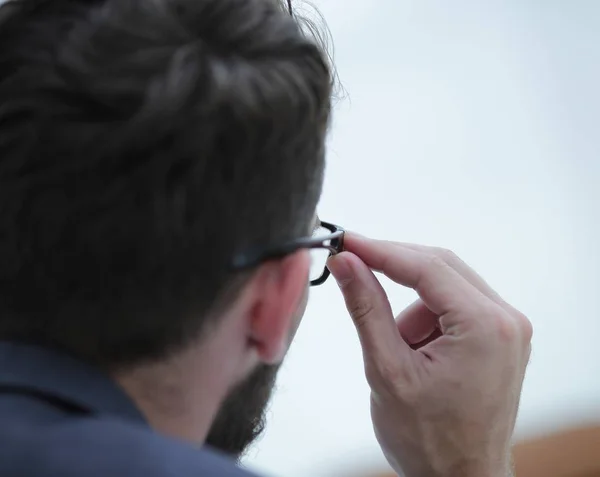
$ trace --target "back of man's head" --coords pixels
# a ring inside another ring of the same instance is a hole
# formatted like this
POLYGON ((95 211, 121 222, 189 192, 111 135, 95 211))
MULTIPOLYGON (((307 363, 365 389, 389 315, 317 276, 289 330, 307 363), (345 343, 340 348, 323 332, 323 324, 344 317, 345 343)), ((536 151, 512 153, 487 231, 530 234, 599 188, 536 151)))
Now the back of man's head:
POLYGON ((320 192, 324 162, 324 140, 328 123, 331 76, 322 53, 273 0, 14 0, 0 9, 0 339, 25 340, 55 345, 110 369, 164 356, 197 336, 218 305, 243 285, 243 278, 228 267, 235 253, 249 247, 284 241, 307 233, 320 192))

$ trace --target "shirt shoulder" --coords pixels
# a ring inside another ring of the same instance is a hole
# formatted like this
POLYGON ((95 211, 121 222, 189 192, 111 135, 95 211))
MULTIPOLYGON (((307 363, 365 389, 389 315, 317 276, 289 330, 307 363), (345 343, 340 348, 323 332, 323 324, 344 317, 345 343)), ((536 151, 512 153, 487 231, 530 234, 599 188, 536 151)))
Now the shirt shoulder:
POLYGON ((197 449, 185 443, 159 435, 149 428, 110 418, 86 417, 77 419, 71 419, 43 426, 21 427, 7 434, 0 432, 0 477, 16 476, 33 477, 103 477, 107 476, 118 477, 257 477, 237 466, 224 456, 205 448, 197 449))

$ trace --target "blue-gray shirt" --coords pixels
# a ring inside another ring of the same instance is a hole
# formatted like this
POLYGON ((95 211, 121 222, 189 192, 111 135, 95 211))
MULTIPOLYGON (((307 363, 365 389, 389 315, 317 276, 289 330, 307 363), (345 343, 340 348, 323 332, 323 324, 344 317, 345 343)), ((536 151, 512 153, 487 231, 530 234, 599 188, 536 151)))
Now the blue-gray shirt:
POLYGON ((230 460, 208 449, 197 449, 187 444, 161 435, 153 431, 133 403, 117 385, 93 367, 51 349, 0 341, 0 477, 253 477, 249 473, 235 466, 230 460))

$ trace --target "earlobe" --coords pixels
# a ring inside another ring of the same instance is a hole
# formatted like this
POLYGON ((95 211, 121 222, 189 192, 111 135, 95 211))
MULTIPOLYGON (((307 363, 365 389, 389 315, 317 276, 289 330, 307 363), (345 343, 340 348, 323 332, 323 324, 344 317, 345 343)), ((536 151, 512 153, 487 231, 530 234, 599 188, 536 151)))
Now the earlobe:
POLYGON ((291 337, 295 331, 303 303, 307 293, 310 258, 308 251, 302 250, 281 260, 265 263, 256 278, 260 281, 257 285, 256 305, 253 309, 251 315, 249 343, 254 348, 261 362, 268 364, 278 364, 283 358, 289 345, 291 337))

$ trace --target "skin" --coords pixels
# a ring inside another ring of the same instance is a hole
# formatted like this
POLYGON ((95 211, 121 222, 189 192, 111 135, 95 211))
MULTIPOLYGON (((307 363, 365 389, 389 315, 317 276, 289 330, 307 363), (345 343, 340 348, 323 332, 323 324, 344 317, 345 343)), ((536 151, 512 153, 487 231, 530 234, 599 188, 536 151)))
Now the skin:
MULTIPOLYGON (((529 359, 532 328, 527 318, 504 301, 470 268, 450 252, 422 246, 373 240, 348 233, 345 242, 346 251, 330 260, 328 265, 339 285, 360 338, 367 379, 371 388, 371 412, 378 440, 388 460, 395 470, 409 477, 505 477, 510 475, 510 441, 514 426, 525 369, 529 359), (420 298, 397 317, 393 316, 389 302, 373 271, 381 272, 400 285, 416 290, 420 298)), ((146 366, 116 377, 158 431, 203 445, 218 412, 221 417, 233 390, 246 389, 249 375, 259 367, 276 366, 282 361, 305 308, 310 257, 307 251, 300 251, 282 260, 269 262, 260 266, 239 298, 219 320, 213 320, 218 324, 194 344, 166 362, 146 366)), ((216 421, 231 424, 231 416, 257 416, 239 411, 232 405, 223 419, 216 421)), ((218 431, 214 441, 228 442, 218 431)))
POLYGON ((484 477, 504 477, 510 474, 510 442, 514 427, 523 380, 531 349, 532 326, 527 318, 507 303, 478 275, 451 252, 423 246, 372 240, 349 234, 346 240, 347 251, 332 259, 329 266, 339 284, 359 335, 364 357, 366 375, 371 388, 371 413, 378 440, 391 466, 408 477, 484 477), (400 285, 416 290, 420 298, 395 318, 388 300, 373 271, 381 272, 400 285))
POLYGON ((159 363, 151 363, 113 376, 139 407, 151 425, 161 433, 201 445, 205 442, 211 426, 229 395, 245 382, 259 366, 275 366, 281 363, 306 306, 310 258, 309 251, 302 250, 281 260, 267 262, 258 268, 238 298, 223 315, 211 321, 216 324, 184 350, 159 363))

